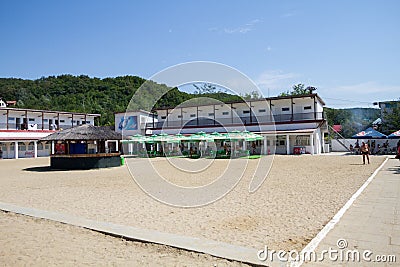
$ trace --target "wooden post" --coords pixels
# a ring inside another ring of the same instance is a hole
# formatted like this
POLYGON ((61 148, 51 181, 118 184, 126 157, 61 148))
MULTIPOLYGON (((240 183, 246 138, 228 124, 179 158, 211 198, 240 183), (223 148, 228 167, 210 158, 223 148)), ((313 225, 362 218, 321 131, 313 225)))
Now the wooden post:
POLYGON ((26 109, 25 112, 25 126, 24 124, 25 130, 28 130, 28 122, 29 124, 28 119, 28 114, 26 109))
POLYGON ((44 113, 42 110, 42 127, 41 127, 43 131, 44 129, 44 113))
POLYGON ((216 124, 216 112, 215 103, 213 106, 214 122, 214 127, 216 124))
POLYGON ((74 114, 72 114, 71 123, 72 129, 74 126, 74 121, 73 123, 74 118, 74 114))
POLYGON ((253 102, 249 101, 250 109, 250 124, 252 124, 252 103, 253 102))
POLYGON ((293 101, 293 97, 291 97, 291 121, 293 121, 294 112, 293 111, 293 103, 294 105, 293 101))
POLYGON ((168 128, 168 107, 166 110, 166 124, 168 128))
POLYGON ((234 121, 233 120, 233 103, 231 103, 231 123, 232 125, 234 121))
POLYGON ((6 121, 6 128, 8 131, 9 127, 9 110, 7 110, 6 121))
POLYGON ((183 127, 183 107, 181 107, 181 127, 183 127))
POLYGON ((196 106, 197 110, 196 108, 196 118, 197 126, 199 126, 199 111, 198 106, 196 106))

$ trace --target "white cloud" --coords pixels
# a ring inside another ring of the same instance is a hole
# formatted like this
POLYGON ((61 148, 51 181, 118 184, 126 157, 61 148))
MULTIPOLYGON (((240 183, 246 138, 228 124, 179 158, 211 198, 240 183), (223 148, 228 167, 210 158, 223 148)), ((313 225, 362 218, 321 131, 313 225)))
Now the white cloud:
POLYGON ((281 15, 282 18, 286 18, 294 16, 295 14, 291 12, 286 13, 281 15))
POLYGON ((243 34, 248 32, 252 30, 252 28, 250 27, 239 27, 237 28, 231 29, 225 28, 224 31, 225 33, 232 34, 237 33, 241 33, 243 34))
MULTIPOLYGON (((262 21, 259 19, 254 19, 249 22, 237 27, 231 28, 225 28, 221 31, 224 33, 231 34, 241 33, 239 34, 245 34, 249 32, 254 30, 254 26, 262 21)), ((212 27, 207 30, 214 32, 220 32, 219 28, 217 27, 212 27)))
POLYGON ((298 79, 301 75, 294 73, 286 73, 280 70, 268 70, 260 74, 258 78, 255 79, 255 82, 264 93, 264 95, 268 96, 267 92, 269 91, 270 96, 275 96, 284 91, 290 90, 293 85, 296 84, 298 79))

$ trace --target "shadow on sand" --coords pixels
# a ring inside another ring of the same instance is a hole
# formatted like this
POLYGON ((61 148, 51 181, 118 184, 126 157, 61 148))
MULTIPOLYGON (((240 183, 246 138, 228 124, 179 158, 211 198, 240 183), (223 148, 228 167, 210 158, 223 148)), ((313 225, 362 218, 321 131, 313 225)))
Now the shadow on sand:
POLYGON ((23 169, 23 171, 34 172, 50 172, 63 171, 67 171, 65 170, 55 169, 51 169, 50 166, 40 166, 36 167, 31 167, 23 169))

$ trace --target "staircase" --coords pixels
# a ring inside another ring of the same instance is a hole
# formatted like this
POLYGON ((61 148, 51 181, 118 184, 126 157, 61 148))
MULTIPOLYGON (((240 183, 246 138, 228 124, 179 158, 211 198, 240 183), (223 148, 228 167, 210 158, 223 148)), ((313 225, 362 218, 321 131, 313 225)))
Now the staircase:
POLYGON ((334 130, 331 126, 327 124, 328 128, 328 131, 333 134, 333 138, 340 144, 349 152, 352 152, 349 147, 350 147, 350 142, 349 142, 339 133, 334 130), (342 141, 343 139, 345 141, 342 141), (342 140, 340 140, 341 138, 342 140))

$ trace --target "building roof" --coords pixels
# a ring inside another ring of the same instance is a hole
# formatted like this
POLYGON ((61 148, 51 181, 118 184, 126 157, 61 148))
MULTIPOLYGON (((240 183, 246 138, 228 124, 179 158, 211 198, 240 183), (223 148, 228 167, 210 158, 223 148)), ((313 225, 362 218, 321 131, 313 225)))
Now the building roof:
MULTIPOLYGON (((297 95, 283 96, 264 98, 258 99, 254 99, 238 101, 234 101, 224 102, 224 104, 246 103, 250 102, 263 101, 270 101, 288 99, 309 98, 309 97, 313 98, 313 97, 317 98, 322 105, 325 105, 325 103, 320 97, 318 94, 305 94, 303 95, 297 95)), ((209 104, 204 104, 192 105, 182 106, 182 108, 198 107, 203 106, 209 106, 214 104, 212 103, 207 103, 209 104)), ((173 109, 177 107, 170 106, 172 107, 168 107, 158 108, 153 111, 160 110, 173 109)), ((221 104, 222 101, 215 100, 218 102, 215 104, 221 104)))
POLYGON ((60 131, 47 136, 41 139, 41 141, 78 141, 101 140, 122 140, 122 135, 114 131, 109 127, 105 126, 94 126, 89 124, 85 124, 80 126, 60 131))

